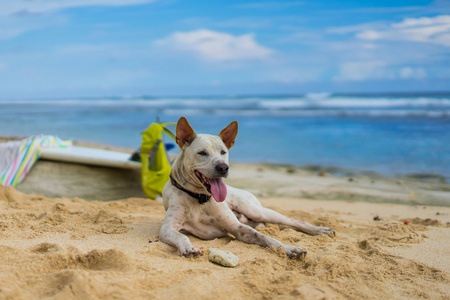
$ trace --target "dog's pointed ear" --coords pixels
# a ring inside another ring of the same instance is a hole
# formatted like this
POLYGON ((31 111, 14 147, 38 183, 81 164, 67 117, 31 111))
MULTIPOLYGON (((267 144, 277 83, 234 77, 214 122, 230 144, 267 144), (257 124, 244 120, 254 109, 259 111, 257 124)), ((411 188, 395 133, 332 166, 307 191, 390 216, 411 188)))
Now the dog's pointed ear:
POLYGON ((220 132, 218 136, 220 137, 228 149, 232 148, 235 142, 236 137, 238 133, 238 123, 237 121, 233 121, 225 128, 220 132))
POLYGON ((196 134, 185 117, 181 117, 178 121, 177 123, 176 130, 176 142, 182 150, 187 144, 188 146, 197 135, 196 134))

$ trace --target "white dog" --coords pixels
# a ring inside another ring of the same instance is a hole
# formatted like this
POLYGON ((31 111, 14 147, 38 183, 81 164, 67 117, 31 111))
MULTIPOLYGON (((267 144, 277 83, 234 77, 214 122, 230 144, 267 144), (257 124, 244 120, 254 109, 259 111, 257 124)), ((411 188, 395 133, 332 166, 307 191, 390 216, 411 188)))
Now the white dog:
POLYGON ((194 247, 187 236, 181 232, 188 232, 202 239, 207 240, 226 236, 230 233, 238 240, 266 247, 274 246, 283 249, 290 258, 298 258, 306 255, 306 251, 299 247, 283 244, 275 239, 261 233, 251 227, 265 222, 281 224, 291 226, 300 231, 312 235, 327 234, 331 236, 335 234, 333 230, 329 228, 314 226, 303 221, 291 219, 269 209, 263 207, 254 195, 246 191, 228 186, 223 183, 222 178, 228 176, 228 151, 234 144, 238 131, 237 121, 232 122, 216 136, 204 134, 196 134, 186 119, 182 116, 177 123, 176 132, 176 141, 182 150, 172 165, 171 179, 165 186, 163 192, 163 201, 166 214, 160 233, 160 238, 163 242, 175 246, 183 256, 195 256, 202 255, 202 251, 194 247))

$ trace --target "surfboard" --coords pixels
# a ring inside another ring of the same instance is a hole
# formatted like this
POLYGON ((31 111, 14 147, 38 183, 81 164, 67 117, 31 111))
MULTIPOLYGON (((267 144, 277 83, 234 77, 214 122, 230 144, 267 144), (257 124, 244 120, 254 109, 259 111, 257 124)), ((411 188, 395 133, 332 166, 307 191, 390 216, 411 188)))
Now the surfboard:
POLYGON ((85 147, 73 146, 72 147, 62 148, 44 148, 40 149, 40 158, 48 160, 59 161, 74 163, 109 167, 133 169, 141 169, 141 163, 129 160, 131 154, 108 150, 89 148, 85 147))

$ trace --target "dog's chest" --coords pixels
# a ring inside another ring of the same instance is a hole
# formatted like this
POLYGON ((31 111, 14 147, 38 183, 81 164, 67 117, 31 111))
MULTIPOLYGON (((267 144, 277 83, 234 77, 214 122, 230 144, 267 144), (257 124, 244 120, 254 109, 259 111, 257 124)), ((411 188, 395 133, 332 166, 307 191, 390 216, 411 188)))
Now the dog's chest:
POLYGON ((188 231, 197 236, 204 239, 211 239, 219 237, 226 235, 226 231, 223 230, 221 224, 221 219, 220 214, 217 214, 217 211, 213 211, 209 210, 207 206, 201 206, 191 207, 188 218, 185 223, 184 228, 188 231))
POLYGON ((212 210, 206 204, 202 205, 195 205, 194 207, 190 207, 189 212, 189 221, 194 224, 198 224, 200 228, 201 227, 219 227, 219 224, 220 214, 218 214, 216 210, 212 210))

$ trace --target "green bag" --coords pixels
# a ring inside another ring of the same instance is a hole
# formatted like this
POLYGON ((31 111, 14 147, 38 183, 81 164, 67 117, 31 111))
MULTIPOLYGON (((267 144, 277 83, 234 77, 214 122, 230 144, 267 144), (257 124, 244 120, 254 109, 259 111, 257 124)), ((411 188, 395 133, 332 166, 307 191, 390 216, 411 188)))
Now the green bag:
POLYGON ((176 125, 176 123, 171 123, 153 123, 143 132, 142 136, 143 140, 141 146, 141 181, 144 192, 148 198, 155 199, 158 195, 162 195, 162 191, 169 178, 171 170, 171 165, 166 155, 165 147, 162 133, 163 132, 175 140, 175 135, 167 128, 164 126, 171 125, 176 125))

